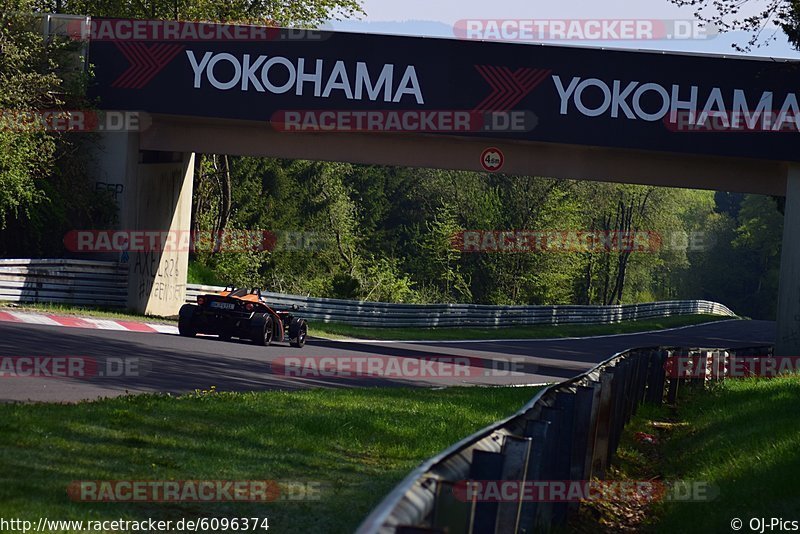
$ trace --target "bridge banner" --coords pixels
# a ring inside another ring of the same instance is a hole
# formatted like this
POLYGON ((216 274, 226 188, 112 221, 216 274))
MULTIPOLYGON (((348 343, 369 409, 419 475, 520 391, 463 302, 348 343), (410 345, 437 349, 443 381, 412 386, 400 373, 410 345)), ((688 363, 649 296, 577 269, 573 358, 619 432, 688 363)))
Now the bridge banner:
POLYGON ((135 110, 149 113, 262 122, 281 132, 376 133, 391 132, 472 137, 793 161, 800 161, 800 106, 800 62, 670 53, 348 33, 154 21, 94 19, 90 35, 90 59, 95 75, 91 93, 105 110, 135 110))

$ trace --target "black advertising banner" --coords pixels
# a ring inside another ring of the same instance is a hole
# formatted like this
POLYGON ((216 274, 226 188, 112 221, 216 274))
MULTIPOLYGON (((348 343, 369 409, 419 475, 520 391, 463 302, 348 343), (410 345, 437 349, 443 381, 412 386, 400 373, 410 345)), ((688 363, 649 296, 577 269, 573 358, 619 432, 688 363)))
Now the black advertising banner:
POLYGON ((96 75, 92 91, 103 109, 267 122, 280 131, 365 132, 403 132, 495 138, 794 161, 800 161, 800 62, 793 62, 571 47, 309 31, 157 21, 137 30, 134 21, 93 20, 90 59, 96 75))

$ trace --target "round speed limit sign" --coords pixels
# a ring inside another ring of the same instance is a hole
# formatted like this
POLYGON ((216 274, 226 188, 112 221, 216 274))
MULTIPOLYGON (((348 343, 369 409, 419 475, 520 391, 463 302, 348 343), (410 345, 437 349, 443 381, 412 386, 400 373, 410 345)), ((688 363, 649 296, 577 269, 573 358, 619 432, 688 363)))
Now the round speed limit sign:
POLYGON ((491 147, 484 150, 481 155, 481 164, 484 170, 488 172, 497 172, 503 167, 504 161, 504 156, 501 150, 495 147, 491 147))

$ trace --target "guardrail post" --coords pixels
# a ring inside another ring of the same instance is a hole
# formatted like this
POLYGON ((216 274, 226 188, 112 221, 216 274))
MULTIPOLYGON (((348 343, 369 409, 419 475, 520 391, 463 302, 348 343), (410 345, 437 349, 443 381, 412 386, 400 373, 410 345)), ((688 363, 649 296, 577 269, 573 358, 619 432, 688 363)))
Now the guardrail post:
MULTIPOLYGON (((546 481, 559 480, 564 480, 564 477, 559 475, 557 464, 560 450, 561 435, 567 432, 564 423, 564 409, 552 407, 544 407, 541 412, 541 419, 550 423, 545 444, 540 480, 546 481)), ((553 502, 546 500, 538 503, 534 525, 534 532, 549 531, 553 523, 553 502)), ((545 488, 545 496, 549 498, 550 488, 545 488)))
POLYGON ((710 375, 710 367, 712 359, 710 351, 703 350, 701 351, 698 359, 699 361, 699 368, 698 379, 702 388, 705 388, 709 379, 710 375))
POLYGON ((713 353, 711 368, 711 379, 717 381, 724 380, 728 376, 729 354, 727 351, 720 351, 718 350, 713 353))
POLYGON ((609 455, 612 409, 614 404, 613 391, 613 383, 615 379, 616 371, 614 368, 610 368, 605 371, 600 373, 600 398, 592 459, 592 465, 590 474, 590 478, 603 478, 606 472, 609 455))
MULTIPOLYGON (((558 392, 556 396, 555 406, 562 409, 562 430, 559 434, 558 441, 558 454, 556 460, 556 480, 565 481, 571 480, 571 472, 573 456, 573 448, 575 441, 576 397, 574 393, 558 392)), ((563 525, 567 520, 568 502, 556 502, 553 506, 553 525, 563 525)))
POLYGON ((592 466, 594 455, 599 418, 601 398, 601 389, 602 385, 600 381, 587 381, 587 387, 593 388, 592 409, 590 419, 590 423, 587 436, 587 446, 582 477, 583 480, 591 480, 592 470, 592 466))
POLYGON ((635 404, 633 412, 634 416, 637 413, 639 406, 643 403, 646 392, 648 374, 651 363, 651 357, 652 351, 645 352, 638 352, 636 357, 638 362, 637 385, 635 404))
MULTIPOLYGON (((494 452, 475 450, 470 468, 469 475, 470 480, 479 481, 498 481, 502 478, 503 460, 503 454, 494 452)), ((475 511, 473 520, 469 531, 476 534, 493 533, 498 511, 499 503, 480 499, 475 505, 475 511)))
POLYGON ((456 496, 456 482, 442 480, 438 480, 436 488, 436 495, 432 517, 432 528, 437 529, 443 532, 467 532, 468 527, 474 514, 474 502, 467 500, 459 500, 456 496))
POLYGON ((623 408, 624 418, 623 423, 619 430, 620 437, 625 425, 629 422, 634 411, 635 389, 637 378, 636 374, 638 370, 637 361, 637 353, 632 353, 624 360, 627 368, 626 372, 624 400, 623 408))
POLYGON ((665 382, 666 378, 665 361, 666 352, 660 350, 651 352, 651 360, 649 368, 646 402, 659 405, 663 403, 665 382))
POLYGON ((622 360, 615 368, 615 378, 612 384, 612 393, 613 401, 611 415, 611 425, 609 437, 609 445, 607 462, 610 463, 611 459, 617 448, 623 427, 626 421, 625 416, 626 393, 630 375, 630 363, 626 360, 622 360))
POLYGON ((681 351, 681 357, 685 359, 688 363, 689 372, 687 376, 681 378, 685 385, 695 388, 702 384, 702 376, 703 370, 702 366, 703 356, 703 352, 688 350, 686 351, 681 351))
POLYGON ((502 453, 504 458, 502 472, 502 480, 514 481, 518 483, 518 499, 514 502, 500 502, 497 514, 497 522, 494 531, 500 533, 517 532, 520 520, 522 502, 525 493, 524 488, 527 481, 527 475, 532 439, 523 437, 506 436, 502 449, 502 453))
MULTIPOLYGON (((594 409, 595 387, 578 386, 574 395, 574 420, 572 429, 573 441, 571 452, 570 471, 569 479, 577 481, 586 480, 585 475, 587 460, 587 451, 590 450, 589 441, 590 432, 592 428, 592 416, 594 409)), ((567 513, 576 511, 580 503, 569 501, 567 507, 567 513)))
POLYGON ((641 353, 636 351, 629 354, 627 359, 630 363, 630 374, 627 392, 626 413, 625 424, 629 423, 631 419, 636 412, 637 407, 638 389, 641 367, 640 368, 641 358, 641 353))
MULTIPOLYGON (((685 365, 681 363, 681 359, 685 356, 679 351, 668 351, 668 358, 672 360, 671 365, 669 365, 671 375, 669 378, 669 382, 667 394, 667 402, 671 405, 675 405, 677 400, 681 370, 685 365)), ((688 361, 683 363, 688 364, 688 361)))
MULTIPOLYGON (((528 481, 537 481, 546 479, 544 474, 545 464, 547 460, 548 433, 550 430, 551 423, 544 420, 535 420, 527 422, 525 430, 525 436, 532 438, 531 448, 526 479, 528 481)), ((519 529, 520 533, 530 533, 534 532, 534 522, 536 518, 538 507, 542 504, 534 499, 523 501, 521 509, 519 529)))

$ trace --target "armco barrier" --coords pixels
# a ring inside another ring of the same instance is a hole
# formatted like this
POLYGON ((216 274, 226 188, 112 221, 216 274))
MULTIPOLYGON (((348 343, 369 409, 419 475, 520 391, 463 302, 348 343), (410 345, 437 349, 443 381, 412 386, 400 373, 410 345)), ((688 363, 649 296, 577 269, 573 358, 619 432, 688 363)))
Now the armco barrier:
MULTIPOLYGON (((736 315, 723 304, 701 300, 657 302, 641 304, 601 306, 503 306, 460 304, 400 304, 320 298, 264 292, 264 296, 277 307, 290 307, 295 304, 302 309, 303 316, 318 322, 338 322, 358 326, 406 327, 423 326, 492 326, 582 324, 606 324, 629 320, 701 313, 730 316, 736 315)), ((60 259, 2 259, 0 263, 0 301, 54 303, 116 307, 126 307, 128 265, 113 262, 60 259)), ((198 294, 221 291, 222 287, 188 284, 187 289, 187 302, 194 302, 198 294)))
MULTIPOLYGON (((606 324, 629 320, 660 318, 673 315, 710 314, 735 317, 734 313, 722 304, 700 300, 657 302, 641 304, 601 306, 505 306, 462 304, 401 304, 318 298, 264 292, 263 296, 274 305, 289 307, 296 304, 303 310, 302 315, 309 319, 321 322, 335 322, 358 326, 395 327, 466 326, 493 326, 582 324, 606 324)), ((221 287, 188 284, 187 289, 187 302, 194 302, 198 294, 221 291, 221 287)))
POLYGON ((53 259, 0 259, 0 301, 36 303, 52 303, 114 307, 125 307, 127 302, 128 276, 128 265, 113 262, 53 259))
POLYGON ((479 431, 425 462, 397 486, 360 525, 357 534, 420 533, 520 533, 543 532, 563 525, 580 504, 576 502, 548 502, 526 499, 521 490, 514 501, 490 502, 467 498, 456 490, 476 481, 511 481, 516 487, 535 482, 603 479, 621 438, 624 427, 643 403, 675 402, 679 384, 687 382, 697 384, 724 378, 724 370, 730 357, 772 356, 771 346, 735 350, 655 348, 634 349, 618 354, 589 371, 569 380, 543 389, 516 414, 479 431), (677 373, 667 373, 667 362, 674 362, 676 357, 683 357, 699 366, 687 379, 677 373))

